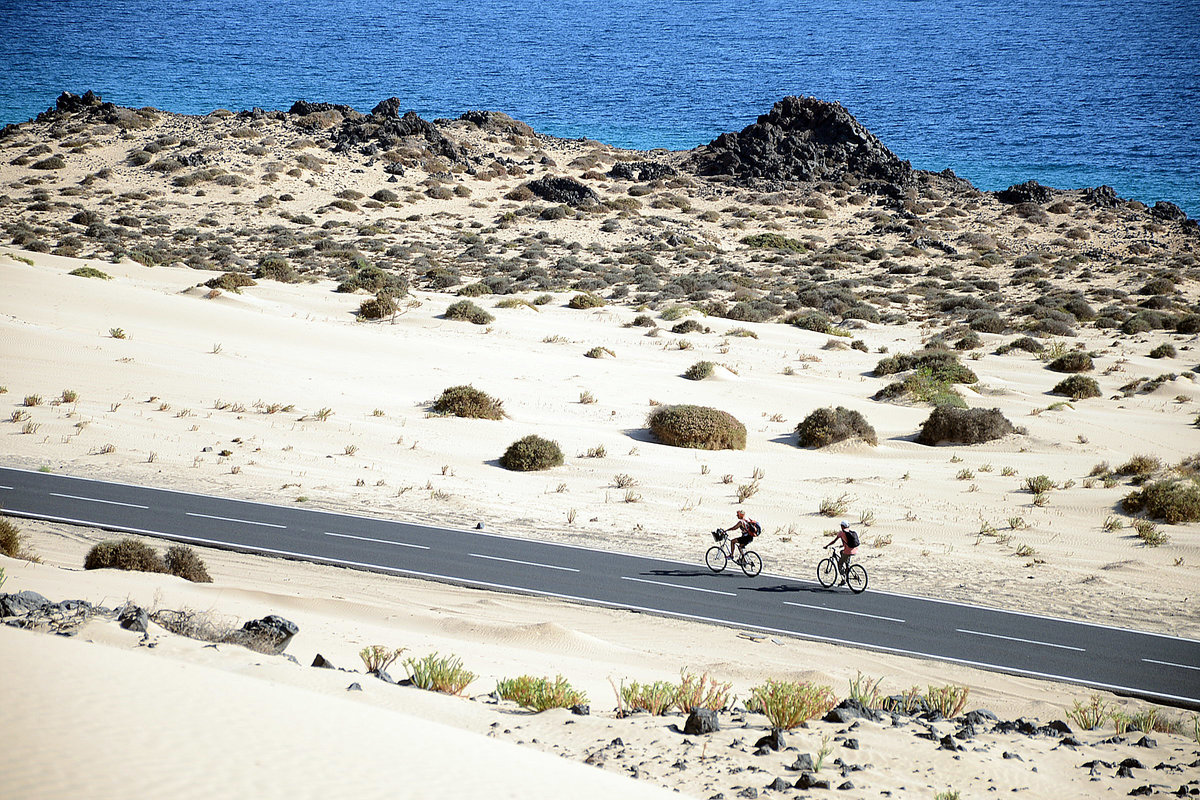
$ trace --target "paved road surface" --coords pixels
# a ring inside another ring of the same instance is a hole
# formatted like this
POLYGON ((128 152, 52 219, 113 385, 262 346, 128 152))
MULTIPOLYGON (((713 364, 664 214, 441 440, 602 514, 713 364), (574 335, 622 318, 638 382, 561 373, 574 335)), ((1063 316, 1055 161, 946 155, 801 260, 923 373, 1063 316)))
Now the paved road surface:
POLYGON ((1013 674, 1072 682, 1192 708, 1200 708, 1200 641, 872 590, 857 596, 842 588, 824 589, 813 580, 763 574, 751 580, 732 568, 715 575, 700 563, 709 540, 698 540, 696 563, 677 562, 472 531, 461 531, 292 507, 278 506, 0 467, 0 509, 9 514, 146 534, 183 542, 291 557, 479 587, 557 597, 907 655, 940 659, 1013 674))

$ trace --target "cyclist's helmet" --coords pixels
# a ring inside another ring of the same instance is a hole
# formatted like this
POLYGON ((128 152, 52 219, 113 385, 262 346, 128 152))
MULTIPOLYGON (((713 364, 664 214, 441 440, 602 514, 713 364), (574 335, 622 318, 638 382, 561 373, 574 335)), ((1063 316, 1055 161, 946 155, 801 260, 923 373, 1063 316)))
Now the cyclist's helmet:
POLYGON ((737 517, 740 519, 745 517, 745 511, 743 510, 738 510, 737 513, 737 517))
POLYGON ((844 530, 849 530, 850 526, 848 522, 844 521, 843 520, 840 524, 841 529, 844 530))

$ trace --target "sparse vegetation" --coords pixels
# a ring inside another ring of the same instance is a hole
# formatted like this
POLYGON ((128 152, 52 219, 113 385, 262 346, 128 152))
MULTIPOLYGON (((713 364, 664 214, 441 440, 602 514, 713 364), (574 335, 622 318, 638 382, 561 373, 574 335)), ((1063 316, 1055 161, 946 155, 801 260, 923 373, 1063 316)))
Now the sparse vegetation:
POLYGON ((520 706, 536 713, 553 708, 570 708, 587 704, 588 700, 586 694, 573 688, 564 677, 558 674, 552 682, 549 678, 525 675, 515 678, 503 679, 497 683, 495 694, 502 699, 515 702, 520 706))
POLYGON ((791 730, 810 719, 827 713, 838 701, 829 686, 805 682, 769 680, 764 684, 753 687, 747 703, 748 710, 765 715, 772 727, 781 730, 791 730))
POLYGON ((845 440, 855 438, 873 446, 878 444, 876 431, 860 412, 839 406, 815 409, 796 428, 799 446, 820 448, 845 440))
POLYGON ((741 422, 726 412, 709 407, 690 405, 658 406, 648 417, 648 425, 652 434, 662 443, 672 446, 713 450, 730 449, 746 449, 746 428, 741 422))
POLYGON ((514 471, 539 471, 562 465, 564 461, 564 456, 557 442, 543 438, 534 434, 530 434, 512 443, 500 459, 500 464, 506 469, 514 471))
POLYGON ((709 377, 713 374, 715 366, 714 362, 708 361, 699 361, 694 364, 683 373, 683 377, 695 381, 702 380, 709 377))
POLYGON ((485 325, 494 321, 494 316, 471 301, 464 299, 451 304, 446 310, 445 317, 452 320, 469 322, 478 325, 485 325))
POLYGON ((1073 400, 1077 400, 1101 396, 1101 392, 1097 381, 1089 376, 1077 375, 1072 375, 1054 386, 1050 393, 1068 396, 1073 400))
POLYGON ((989 409, 962 409, 945 406, 938 406, 925 421, 916 439, 919 443, 933 446, 945 442, 973 444, 994 440, 1016 432, 1014 427, 997 408, 989 409))
POLYGON ((1160 519, 1170 524, 1200 521, 1200 485, 1190 479, 1164 479, 1148 483, 1141 488, 1127 495, 1121 502, 1122 509, 1128 513, 1145 512, 1146 516, 1153 519, 1160 519))
POLYGON ((432 411, 436 414, 468 418, 498 420, 504 418, 503 402, 470 385, 460 385, 446 388, 432 406, 432 411))
POLYGON ((475 680, 476 674, 465 669, 460 659, 454 655, 441 657, 435 652, 420 659, 412 658, 405 659, 403 663, 414 686, 422 689, 454 695, 460 695, 471 682, 475 680))

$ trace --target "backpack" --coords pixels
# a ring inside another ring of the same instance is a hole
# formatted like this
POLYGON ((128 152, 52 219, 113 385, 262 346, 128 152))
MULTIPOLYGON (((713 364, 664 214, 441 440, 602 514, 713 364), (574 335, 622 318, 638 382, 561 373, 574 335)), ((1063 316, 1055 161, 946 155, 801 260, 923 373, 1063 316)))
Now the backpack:
POLYGON ((752 536, 756 537, 760 535, 762 531, 762 527, 757 521, 749 520, 751 530, 750 532, 752 536))
POLYGON ((857 532, 851 529, 845 530, 847 547, 851 548, 855 548, 859 547, 861 543, 859 535, 857 532))

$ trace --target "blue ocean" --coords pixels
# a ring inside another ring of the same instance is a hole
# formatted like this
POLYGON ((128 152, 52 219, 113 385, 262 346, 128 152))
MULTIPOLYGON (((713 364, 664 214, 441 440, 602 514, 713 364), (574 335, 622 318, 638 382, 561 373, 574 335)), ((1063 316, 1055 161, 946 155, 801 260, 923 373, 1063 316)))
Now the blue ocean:
POLYGON ((248 108, 285 109, 298 99, 344 103, 365 111, 391 95, 426 118, 452 117, 472 109, 499 110, 554 136, 590 138, 639 149, 688 149, 751 123, 786 94, 840 101, 899 156, 926 170, 951 169, 987 190, 1030 179, 1065 189, 1110 183, 1125 198, 1174 201, 1193 217, 1200 217, 1200 0, 757 0, 548 0, 542 3, 513 0, 182 0, 0 0, 0 123, 26 121, 52 105, 59 92, 92 90, 117 104, 191 113, 248 108))

